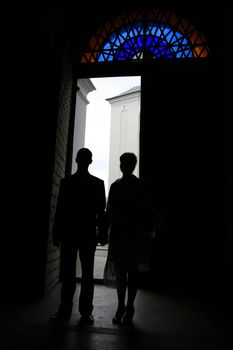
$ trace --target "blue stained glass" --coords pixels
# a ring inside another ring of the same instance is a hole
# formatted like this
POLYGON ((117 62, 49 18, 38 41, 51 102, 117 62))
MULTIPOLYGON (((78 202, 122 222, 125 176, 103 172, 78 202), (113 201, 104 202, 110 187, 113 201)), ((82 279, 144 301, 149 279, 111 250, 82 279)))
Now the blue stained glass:
POLYGON ((123 39, 123 38, 118 37, 118 38, 115 43, 118 47, 124 40, 123 39))
POLYGON ((166 36, 166 40, 169 42, 173 42, 172 41, 174 38, 174 33, 173 32, 169 32, 166 36))
POLYGON ((102 54, 100 54, 98 58, 99 63, 100 62, 103 62, 104 60, 104 58, 102 54))
POLYGON ((138 31, 135 27, 131 32, 132 33, 131 37, 136 36, 138 35, 138 31))
POLYGON ((128 32, 126 31, 121 31, 120 35, 122 36, 120 37, 127 38, 128 32))
POLYGON ((186 38, 181 38, 184 40, 181 40, 182 45, 187 45, 187 43, 188 43, 186 38))
POLYGON ((155 60, 159 58, 203 58, 209 56, 209 48, 206 41, 187 19, 183 19, 175 14, 167 12, 163 13, 157 9, 152 11, 146 12, 142 11, 130 13, 121 17, 119 22, 119 18, 113 19, 100 28, 96 34, 89 40, 89 45, 81 58, 81 63, 90 62, 102 62, 120 60, 127 60, 146 61, 155 60))
POLYGON ((187 57, 193 57, 192 51, 190 49, 190 45, 187 39, 179 32, 166 25, 158 25, 152 22, 147 23, 147 25, 144 29, 143 22, 139 21, 135 25, 131 26, 127 25, 122 27, 119 34, 120 35, 112 34, 108 37, 108 41, 104 43, 103 51, 105 51, 107 55, 102 54, 98 56, 98 61, 125 60, 135 59, 135 57, 144 57, 143 52, 151 52, 153 58, 163 57, 170 58, 174 57, 178 58, 187 57))
POLYGON ((168 46, 166 42, 161 40, 162 39, 151 37, 153 36, 150 36, 146 37, 141 37, 133 38, 124 43, 116 52, 116 55, 115 59, 118 60, 131 59, 139 53, 145 51, 145 47, 147 52, 151 52, 153 57, 153 58, 158 57, 173 57, 173 54, 171 50, 168 46), (145 39, 145 44, 144 42, 145 39))
MULTIPOLYGON (((183 35, 178 32, 175 33, 175 34, 178 39, 179 37, 179 39, 183 37, 183 35)), ((185 40, 186 40, 186 39, 185 38, 185 40)))
POLYGON ((175 35, 173 34, 175 33, 171 33, 171 38, 169 34, 169 38, 170 37, 169 43, 172 44, 172 45, 175 51, 175 48, 177 39, 175 35))
POLYGON ((154 27, 151 31, 151 34, 154 35, 155 35, 158 29, 156 28, 158 27, 154 27))
POLYGON ((141 37, 139 37, 136 39, 135 40, 140 48, 144 47, 143 46, 143 38, 141 37))
POLYGON ((110 50, 111 48, 110 44, 108 43, 106 43, 104 47, 104 51, 106 48, 106 50, 110 50))
POLYGON ((106 60, 111 61, 112 61, 114 57, 112 56, 114 55, 109 54, 108 59, 106 60))
POLYGON ((146 46, 150 46, 152 44, 153 40, 153 38, 149 36, 150 37, 146 37, 146 46))
POLYGON ((128 32, 128 37, 134 37, 135 36, 133 31, 131 29, 129 33, 128 32))
POLYGON ((184 52, 187 57, 192 57, 192 54, 190 48, 189 50, 185 50, 184 52))
POLYGON ((177 52, 179 50, 179 46, 177 45, 173 45, 172 48, 174 52, 177 52))
POLYGON ((116 34, 112 34, 109 39, 110 39, 110 42, 114 42, 116 39, 117 35, 116 34))

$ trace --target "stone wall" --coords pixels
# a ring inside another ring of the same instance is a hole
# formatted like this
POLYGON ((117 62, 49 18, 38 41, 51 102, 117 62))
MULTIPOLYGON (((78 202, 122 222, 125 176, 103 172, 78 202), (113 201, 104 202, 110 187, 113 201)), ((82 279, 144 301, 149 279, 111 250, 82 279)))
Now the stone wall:
POLYGON ((71 111, 72 89, 73 84, 72 81, 72 76, 70 63, 68 57, 64 57, 63 68, 63 72, 61 84, 60 93, 58 116, 55 151, 53 176, 52 183, 52 190, 50 210, 49 235, 48 241, 47 262, 45 292, 47 292, 58 282, 59 278, 60 256, 60 250, 53 246, 52 239, 52 233, 55 213, 59 189, 60 181, 65 175, 66 170, 67 152, 71 111))

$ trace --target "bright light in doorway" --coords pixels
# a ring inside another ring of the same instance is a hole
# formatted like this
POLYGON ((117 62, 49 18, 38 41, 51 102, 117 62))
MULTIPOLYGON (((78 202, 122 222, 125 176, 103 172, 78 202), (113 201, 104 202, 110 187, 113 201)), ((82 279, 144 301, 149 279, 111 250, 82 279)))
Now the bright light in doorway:
POLYGON ((92 78, 91 81, 94 85, 96 89, 88 94, 89 103, 87 107, 86 122, 85 147, 87 147, 93 152, 93 162, 89 169, 92 174, 103 179, 105 183, 106 193, 109 185, 108 182, 109 155, 110 137, 111 105, 105 100, 118 95, 136 86, 141 85, 141 78, 138 76, 128 76, 126 77, 96 78, 92 78))

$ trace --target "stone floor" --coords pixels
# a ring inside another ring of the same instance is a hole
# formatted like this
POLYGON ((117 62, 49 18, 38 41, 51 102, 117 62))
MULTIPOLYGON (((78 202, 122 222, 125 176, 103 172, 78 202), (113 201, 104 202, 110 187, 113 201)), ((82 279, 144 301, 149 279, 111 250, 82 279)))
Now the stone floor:
POLYGON ((119 350, 220 350, 233 350, 232 319, 225 317, 225 311, 220 308, 207 306, 195 299, 167 295, 152 291, 139 289, 136 301, 136 308, 133 326, 121 326, 112 324, 112 318, 115 312, 117 303, 115 290, 100 284, 95 284, 94 307, 93 313, 95 320, 94 325, 84 327, 79 325, 79 315, 77 311, 77 302, 79 291, 79 283, 77 283, 73 313, 71 319, 65 324, 55 326, 49 321, 51 314, 57 311, 59 300, 60 284, 56 285, 51 292, 40 301, 33 304, 2 308, 1 317, 0 350, 10 349, 39 350, 119 350))

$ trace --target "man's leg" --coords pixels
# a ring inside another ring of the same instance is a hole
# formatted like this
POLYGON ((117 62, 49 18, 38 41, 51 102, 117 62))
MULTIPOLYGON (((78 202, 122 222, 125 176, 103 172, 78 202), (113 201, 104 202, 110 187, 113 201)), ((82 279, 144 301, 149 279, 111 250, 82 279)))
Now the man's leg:
POLYGON ((79 250, 79 254, 81 263, 82 274, 80 291, 79 302, 79 311, 82 316, 86 317, 90 316, 93 310, 94 285, 94 263, 96 246, 96 242, 90 242, 85 244, 82 244, 79 250))
POLYGON ((61 272, 60 270, 61 276, 61 297, 60 304, 58 312, 51 317, 51 321, 59 322, 66 320, 71 316, 73 303, 73 297, 75 292, 76 284, 76 270, 77 248, 73 243, 73 245, 69 244, 62 244, 61 249, 61 272))
POLYGON ((77 251, 77 247, 73 244, 66 244, 61 247, 61 303, 60 307, 61 311, 66 313, 71 314, 72 310, 73 302, 73 297, 75 292, 76 286, 76 269, 77 251))

